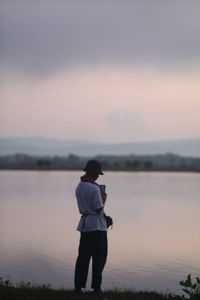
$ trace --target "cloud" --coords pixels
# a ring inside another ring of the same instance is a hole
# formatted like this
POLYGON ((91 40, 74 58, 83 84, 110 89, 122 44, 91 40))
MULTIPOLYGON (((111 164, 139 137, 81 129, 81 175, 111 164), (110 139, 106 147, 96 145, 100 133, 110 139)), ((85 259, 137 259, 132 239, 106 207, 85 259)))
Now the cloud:
POLYGON ((108 140, 112 141, 116 141, 120 138, 121 142, 134 141, 143 141, 152 137, 150 131, 144 122, 139 112, 131 111, 127 111, 115 110, 105 118, 106 128, 106 133, 108 140))
POLYGON ((105 142, 110 141, 127 141, 187 138, 194 138, 199 137, 200 127, 199 109, 200 79, 200 73, 164 73, 147 70, 131 70, 114 68, 110 70, 88 70, 81 73, 81 71, 59 74, 36 83, 28 78, 23 79, 18 76, 14 78, 6 77, 0 78, 1 99, 0 104, 0 136, 44 136, 53 138, 72 139, 82 139, 105 142))
POLYGON ((149 64, 157 67, 170 65, 171 68, 183 65, 195 65, 200 63, 200 41, 199 37, 200 25, 199 11, 200 7, 200 2, 196 1, 149 1, 73 1, 18 1, 1 1, 1 30, 0 37, 2 46, 0 59, 2 67, 22 72, 29 75, 44 76, 64 70, 76 67, 100 64, 110 65, 117 64, 149 64))

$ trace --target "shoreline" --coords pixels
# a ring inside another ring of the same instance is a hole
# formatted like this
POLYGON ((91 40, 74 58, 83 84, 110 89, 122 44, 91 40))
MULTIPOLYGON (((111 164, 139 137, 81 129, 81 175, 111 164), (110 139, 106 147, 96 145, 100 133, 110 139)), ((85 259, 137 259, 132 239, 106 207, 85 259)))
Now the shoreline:
MULTIPOLYGON (((183 173, 200 173, 200 169, 193 169, 185 168, 187 169, 173 168, 157 168, 147 169, 143 168, 139 169, 128 169, 122 168, 116 169, 112 168, 106 169, 104 167, 104 171, 107 172, 125 172, 129 173, 134 172, 149 172, 147 173, 156 172, 162 172, 183 173)), ((5 168, 0 168, 0 171, 44 171, 75 171, 79 172, 78 171, 82 172, 82 169, 72 168, 48 168, 32 167, 34 168, 28 167, 16 167, 18 168, 11 167, 7 167, 5 168)))
POLYGON ((81 293, 76 293, 72 290, 62 289, 52 289, 49 285, 45 286, 46 285, 38 286, 30 286, 30 283, 22 283, 20 286, 16 287, 9 284, 0 284, 0 295, 1 299, 5 300, 9 299, 10 300, 20 300, 24 299, 29 300, 69 300, 67 299, 74 300, 84 299, 87 300, 99 299, 108 300, 168 300, 175 300, 186 299, 182 296, 170 293, 166 293, 154 291, 145 291, 123 290, 112 290, 102 291, 101 293, 95 294, 91 291, 85 291, 81 293))

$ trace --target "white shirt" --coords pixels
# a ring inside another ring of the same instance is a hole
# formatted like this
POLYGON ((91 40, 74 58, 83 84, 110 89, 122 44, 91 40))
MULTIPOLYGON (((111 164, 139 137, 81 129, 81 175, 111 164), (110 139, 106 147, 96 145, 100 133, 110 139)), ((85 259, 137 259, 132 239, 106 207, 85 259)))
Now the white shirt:
POLYGON ((92 183, 88 182, 80 182, 77 187, 76 190, 76 195, 79 212, 83 215, 80 220, 77 229, 79 231, 97 231, 95 230, 105 231, 107 230, 106 221, 103 215, 103 211, 99 214, 95 211, 103 207, 103 202, 100 190, 100 188, 96 185, 92 183))

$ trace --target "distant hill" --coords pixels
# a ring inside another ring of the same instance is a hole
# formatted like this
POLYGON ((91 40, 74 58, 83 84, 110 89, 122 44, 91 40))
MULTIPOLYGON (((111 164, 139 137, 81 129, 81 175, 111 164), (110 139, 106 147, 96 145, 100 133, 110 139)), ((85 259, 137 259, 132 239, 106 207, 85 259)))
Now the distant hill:
POLYGON ((200 139, 194 139, 172 140, 148 142, 118 143, 98 143, 81 140, 65 140, 51 139, 39 137, 31 137, 29 138, 0 138, 0 155, 10 155, 18 153, 22 153, 30 155, 53 155, 66 156, 72 153, 76 155, 83 156, 108 155, 127 155, 132 154, 141 155, 164 154, 169 152, 184 156, 189 156, 200 157, 200 139))

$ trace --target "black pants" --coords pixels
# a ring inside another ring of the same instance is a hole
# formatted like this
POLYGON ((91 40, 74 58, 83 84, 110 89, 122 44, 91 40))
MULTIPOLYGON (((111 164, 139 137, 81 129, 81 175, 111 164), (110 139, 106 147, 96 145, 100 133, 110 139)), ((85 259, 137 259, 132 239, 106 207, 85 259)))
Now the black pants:
POLYGON ((107 231, 92 231, 90 232, 81 232, 78 257, 76 262, 75 273, 75 288, 85 288, 88 274, 89 264, 92 256, 92 283, 91 288, 95 289, 100 289, 102 280, 102 273, 106 262, 107 254, 107 231))

